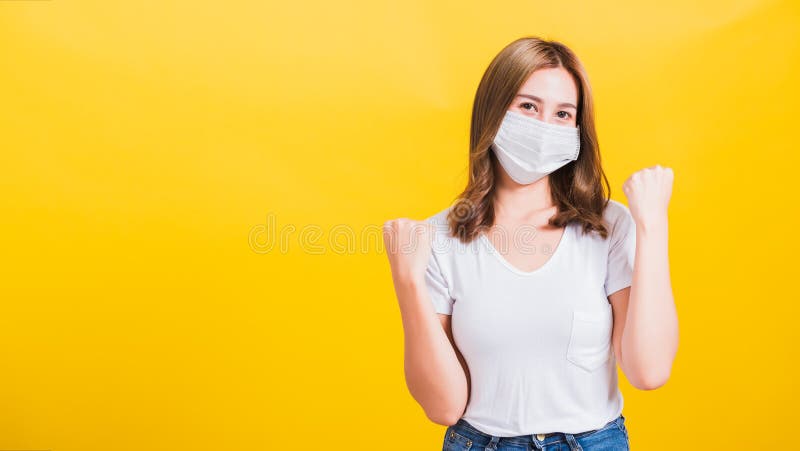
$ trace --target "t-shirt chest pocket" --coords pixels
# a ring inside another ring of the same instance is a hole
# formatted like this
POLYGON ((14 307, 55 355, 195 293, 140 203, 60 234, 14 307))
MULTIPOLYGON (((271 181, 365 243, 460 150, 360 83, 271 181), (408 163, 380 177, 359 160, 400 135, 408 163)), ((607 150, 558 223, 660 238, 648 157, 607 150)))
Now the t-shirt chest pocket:
POLYGON ((611 356, 611 337, 613 318, 610 309, 599 311, 573 310, 570 336, 566 356, 568 361, 587 371, 591 372, 603 366, 611 356))

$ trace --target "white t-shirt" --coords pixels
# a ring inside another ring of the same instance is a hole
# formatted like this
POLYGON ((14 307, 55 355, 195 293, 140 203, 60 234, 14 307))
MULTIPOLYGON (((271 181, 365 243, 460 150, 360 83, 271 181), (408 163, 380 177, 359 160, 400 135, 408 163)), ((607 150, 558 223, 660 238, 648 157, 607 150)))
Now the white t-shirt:
POLYGON ((618 386, 616 363, 611 342, 613 316, 607 296, 631 284, 635 249, 635 224, 627 206, 611 199, 603 214, 611 235, 605 240, 596 232, 584 235, 579 223, 573 222, 567 226, 558 244, 543 266, 529 273, 511 265, 483 233, 468 245, 449 234, 446 217, 449 207, 425 220, 437 225, 426 275, 426 283, 436 312, 452 315, 452 327, 455 343, 467 362, 471 377, 471 394, 463 419, 485 433, 500 437, 556 432, 577 433, 600 428, 622 412, 623 398, 618 386))

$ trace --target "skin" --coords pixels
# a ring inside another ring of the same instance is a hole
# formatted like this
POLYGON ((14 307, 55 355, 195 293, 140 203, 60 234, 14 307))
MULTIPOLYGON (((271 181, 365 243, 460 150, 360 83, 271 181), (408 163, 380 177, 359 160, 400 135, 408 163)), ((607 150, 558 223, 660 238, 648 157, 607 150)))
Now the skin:
MULTIPOLYGON (((651 390, 666 384, 678 346, 678 322, 671 285, 668 256, 668 223, 667 210, 672 191, 673 173, 671 169, 657 165, 634 172, 622 185, 636 226, 636 246, 632 285, 608 296, 613 312, 612 344, 617 362, 631 385, 643 390, 651 390)), ((432 421, 444 425, 452 425, 462 416, 468 402, 470 380, 468 367, 453 340, 450 315, 435 313, 427 292, 424 276, 430 254, 431 224, 400 217, 384 223, 384 238, 405 331, 405 368, 407 387, 432 421)), ((550 257, 560 241, 565 229, 548 226, 547 219, 556 212, 549 188, 549 175, 529 185, 517 184, 499 166, 496 170, 495 210, 496 217, 493 229, 512 234, 521 226, 535 226, 536 233, 526 241, 499 238, 496 232, 487 236, 508 262, 524 271, 532 271, 542 266, 550 257)), ((536 70, 521 87, 509 109, 552 124, 576 127, 578 89, 572 76, 562 67, 536 70)))

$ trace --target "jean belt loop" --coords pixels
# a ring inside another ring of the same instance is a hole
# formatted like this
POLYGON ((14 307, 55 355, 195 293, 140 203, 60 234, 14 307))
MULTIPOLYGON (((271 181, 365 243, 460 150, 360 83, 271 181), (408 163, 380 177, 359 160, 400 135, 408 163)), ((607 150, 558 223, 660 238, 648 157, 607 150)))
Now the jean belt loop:
POLYGON ((567 433, 565 433, 565 438, 571 451, 581 451, 583 450, 579 443, 577 441, 573 434, 567 433))

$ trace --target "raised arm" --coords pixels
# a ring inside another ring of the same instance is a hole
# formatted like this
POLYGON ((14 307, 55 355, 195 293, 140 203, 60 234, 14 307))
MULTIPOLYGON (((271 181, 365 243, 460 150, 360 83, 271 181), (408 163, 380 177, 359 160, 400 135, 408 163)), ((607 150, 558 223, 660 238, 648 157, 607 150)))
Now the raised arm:
POLYGON ((421 406, 430 420, 438 424, 449 426, 456 423, 465 410, 468 398, 468 372, 447 331, 451 325, 435 312, 425 282, 425 272, 431 253, 432 226, 428 223, 402 218, 384 223, 384 240, 392 272, 393 283, 400 308, 404 333, 404 367, 407 386, 412 396, 421 406))
POLYGON ((637 172, 627 179, 623 186, 636 227, 636 244, 632 283, 629 289, 619 291, 609 298, 612 304, 624 305, 624 330, 618 344, 621 366, 628 379, 636 386, 643 389, 653 389, 665 384, 669 377, 678 346, 678 319, 671 285, 668 254, 668 230, 667 209, 671 194, 674 174, 671 169, 657 165, 637 172))

